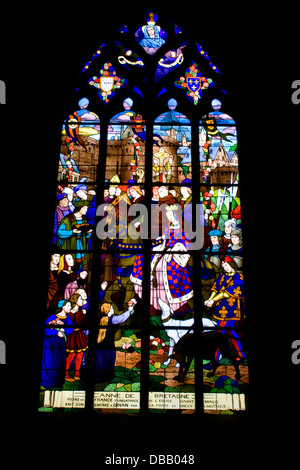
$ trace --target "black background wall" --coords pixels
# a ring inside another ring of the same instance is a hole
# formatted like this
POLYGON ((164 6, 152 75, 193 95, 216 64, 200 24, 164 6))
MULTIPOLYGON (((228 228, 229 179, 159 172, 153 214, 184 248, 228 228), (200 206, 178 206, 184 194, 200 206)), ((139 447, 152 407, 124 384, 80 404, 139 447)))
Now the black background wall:
POLYGON ((141 449, 137 443, 143 438, 143 452, 189 450, 201 459, 208 458, 234 460, 237 452, 251 459, 254 450, 263 449, 265 458, 275 456, 281 450, 287 459, 295 452, 296 430, 300 416, 299 393, 300 366, 291 363, 292 341, 300 340, 299 289, 299 126, 300 106, 292 103, 292 83, 299 78, 299 40, 297 36, 298 8, 287 5, 284 11, 275 8, 261 8, 253 3, 220 7, 216 4, 182 4, 170 2, 141 4, 115 2, 97 5, 81 4, 55 7, 51 4, 37 7, 22 6, 5 12, 3 20, 7 27, 1 30, 1 66, 0 79, 6 82, 7 104, 0 107, 1 127, 1 185, 3 201, 1 205, 1 249, 2 271, 0 338, 6 345, 7 356, 5 365, 0 365, 0 400, 4 442, 23 448, 22 456, 14 454, 13 459, 27 459, 40 446, 45 450, 44 460, 50 449, 64 447, 63 455, 70 458, 97 454, 99 466, 110 448, 124 455, 137 455, 141 449), (226 79, 239 132, 240 177, 245 231, 247 296, 251 376, 251 407, 247 418, 205 419, 199 423, 175 417, 166 420, 158 418, 164 430, 155 437, 155 423, 146 421, 133 424, 122 418, 95 420, 89 417, 62 419, 38 415, 36 411, 41 342, 39 313, 43 310, 47 288, 49 235, 51 226, 61 121, 69 111, 75 77, 109 32, 134 18, 138 27, 144 23, 146 12, 152 9, 158 14, 158 23, 163 26, 163 18, 171 18, 183 26, 186 36, 203 43, 214 62, 218 65, 226 79), (35 450, 28 450, 34 444, 35 450))

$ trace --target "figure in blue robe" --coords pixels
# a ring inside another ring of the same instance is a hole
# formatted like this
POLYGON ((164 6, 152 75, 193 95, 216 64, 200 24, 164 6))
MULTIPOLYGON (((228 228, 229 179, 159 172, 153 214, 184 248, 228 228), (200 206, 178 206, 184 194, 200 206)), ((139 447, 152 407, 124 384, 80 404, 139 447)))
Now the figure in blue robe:
POLYGON ((145 49, 147 53, 151 55, 155 53, 165 42, 165 41, 160 35, 160 29, 155 25, 147 25, 147 26, 143 28, 144 38, 142 38, 139 42, 140 45, 145 49))
POLYGON ((66 343, 67 337, 73 330, 71 320, 66 311, 71 310, 71 303, 67 301, 61 301, 58 305, 62 308, 58 313, 50 315, 45 322, 48 326, 45 330, 44 346, 42 360, 42 364, 41 385, 47 389, 50 389, 55 387, 60 388, 62 387, 65 381, 66 351, 66 343))

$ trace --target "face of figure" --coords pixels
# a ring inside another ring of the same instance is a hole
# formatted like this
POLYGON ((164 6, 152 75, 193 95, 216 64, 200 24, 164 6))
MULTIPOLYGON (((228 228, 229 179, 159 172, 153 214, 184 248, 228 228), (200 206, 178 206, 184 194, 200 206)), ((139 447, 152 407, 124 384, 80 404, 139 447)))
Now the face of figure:
POLYGON ((173 210, 168 210, 170 211, 166 211, 166 213, 167 217, 170 222, 176 222, 175 214, 174 214, 173 210))
POLYGON ((77 304, 79 307, 83 306, 83 298, 80 296, 82 295, 80 295, 77 300, 77 304))
POLYGON ((104 197, 107 197, 109 195, 109 191, 110 190, 106 189, 104 191, 104 197))
POLYGON ((79 289, 75 292, 79 294, 81 299, 84 300, 88 299, 87 298, 87 295, 85 290, 83 289, 79 289))
POLYGON ((224 230, 226 234, 230 234, 232 231, 232 226, 230 225, 225 224, 224 229, 224 230))
POLYGON ((74 260, 72 255, 71 254, 67 254, 65 257, 66 262, 69 267, 75 266, 74 265, 74 260))
POLYGON ((158 190, 159 198, 163 198, 167 196, 168 194, 168 188, 167 188, 163 186, 160 186, 158 190))
POLYGON ((67 207, 69 203, 69 201, 67 197, 65 197, 59 201, 59 206, 63 207, 67 207))
POLYGON ((214 235, 210 237, 211 241, 212 244, 215 245, 219 244, 218 236, 214 235))
POLYGON ((116 191, 116 188, 114 186, 110 186, 108 190, 109 191, 109 195, 112 196, 114 196, 116 191))
POLYGON ((239 243, 239 237, 236 235, 232 235, 231 240, 233 245, 238 245, 239 243))
POLYGON ((229 263, 225 262, 222 265, 223 269, 224 267, 225 272, 229 273, 234 271, 234 270, 230 265, 229 263))
POLYGON ((82 206, 82 207, 79 212, 83 215, 85 215, 87 213, 88 207, 86 206, 82 206))
POLYGON ((58 265, 60 258, 60 254, 53 254, 51 258, 51 260, 54 265, 58 265))
POLYGON ((132 197, 134 199, 138 197, 139 197, 139 195, 137 191, 133 188, 130 188, 129 191, 129 193, 132 197))
POLYGON ((62 310, 66 313, 70 313, 71 311, 72 305, 71 307, 71 302, 67 302, 62 308, 62 310))
POLYGON ((150 25, 147 29, 147 32, 150 38, 155 38, 155 29, 151 26, 150 25))
POLYGON ((180 191, 183 197, 183 199, 187 199, 190 196, 191 192, 190 188, 186 187, 181 187, 180 191))
POLYGON ((159 188, 158 186, 154 186, 153 189, 153 198, 158 198, 159 196, 159 188))

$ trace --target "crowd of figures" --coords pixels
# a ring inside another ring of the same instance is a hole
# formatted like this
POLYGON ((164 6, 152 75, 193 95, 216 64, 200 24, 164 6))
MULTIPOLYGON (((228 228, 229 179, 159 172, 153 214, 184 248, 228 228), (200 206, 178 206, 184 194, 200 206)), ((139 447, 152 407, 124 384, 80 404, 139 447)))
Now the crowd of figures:
MULTIPOLYGON (((243 267, 243 250, 240 202, 236 193, 224 188, 203 188, 199 201, 203 206, 204 242, 201 253, 201 266, 194 266, 190 234, 192 227, 192 189, 190 180, 186 178, 180 186, 158 185, 153 187, 151 225, 159 235, 152 243, 150 287, 150 316, 160 316, 162 303, 175 318, 183 319, 192 318, 200 313, 194 307, 194 284, 201 285, 204 315, 212 320, 222 333, 230 335, 230 340, 239 361, 243 361, 245 356, 237 328, 244 323, 245 313, 243 267)), ((85 379, 89 343, 90 285, 93 239, 95 232, 96 189, 83 182, 76 185, 60 186, 57 196, 53 237, 53 247, 50 264, 48 295, 41 384, 45 389, 60 388, 66 383, 85 379)), ((117 212, 117 229, 114 233, 115 238, 108 238, 102 243, 101 276, 99 280, 99 333, 97 338, 96 383, 112 379, 116 356, 114 344, 115 336, 108 326, 120 325, 120 329, 132 324, 140 327, 142 312, 138 309, 143 289, 143 254, 141 249, 143 236, 143 221, 139 218, 135 226, 141 235, 139 239, 119 239, 125 221, 117 211, 121 199, 128 207, 144 201, 144 192, 141 186, 130 182, 126 185, 111 184, 104 192, 105 211, 108 217, 112 206, 117 212)))

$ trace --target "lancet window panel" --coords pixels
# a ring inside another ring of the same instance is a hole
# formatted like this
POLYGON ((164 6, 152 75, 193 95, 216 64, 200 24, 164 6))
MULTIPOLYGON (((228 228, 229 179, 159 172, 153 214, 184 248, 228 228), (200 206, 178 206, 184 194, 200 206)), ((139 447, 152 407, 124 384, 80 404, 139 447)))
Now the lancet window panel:
POLYGON ((58 174, 57 179, 61 184, 65 186, 70 183, 75 183, 83 180, 94 183, 97 179, 97 170, 99 155, 100 127, 100 120, 97 114, 88 110, 89 102, 87 98, 81 97, 78 102, 78 109, 70 113, 65 119, 62 127, 61 136, 61 149, 59 157, 58 174))
POLYGON ((177 103, 176 99, 171 99, 168 103, 169 111, 164 113, 155 119, 153 130, 154 143, 153 150, 153 182, 168 183, 181 183, 185 177, 191 177, 191 127, 190 122, 186 116, 176 111, 177 103))
POLYGON ((199 145, 200 177, 201 182, 206 183, 230 185, 238 183, 239 179, 239 164, 237 146, 237 132, 235 123, 232 117, 222 111, 222 103, 218 98, 211 101, 211 110, 201 118, 199 126, 199 145))
POLYGON ((107 147, 106 170, 105 176, 107 181, 112 181, 113 178, 122 183, 130 182, 141 183, 145 182, 145 150, 146 128, 145 122, 142 115, 131 109, 134 101, 130 98, 126 98, 123 103, 124 110, 113 117, 109 123, 107 135, 107 147))

